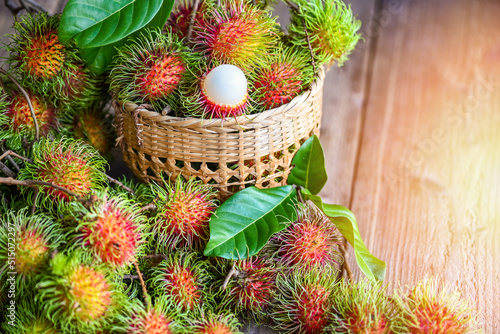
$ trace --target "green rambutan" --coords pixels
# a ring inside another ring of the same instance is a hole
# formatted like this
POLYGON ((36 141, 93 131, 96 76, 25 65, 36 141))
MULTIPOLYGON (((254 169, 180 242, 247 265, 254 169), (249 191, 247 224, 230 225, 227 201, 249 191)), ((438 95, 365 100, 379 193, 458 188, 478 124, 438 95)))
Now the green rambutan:
POLYGON ((307 50, 308 48, 308 39, 306 36, 306 30, 316 61, 322 64, 336 61, 340 67, 347 59, 361 37, 358 32, 361 26, 361 22, 355 18, 350 7, 340 0, 325 1, 319 0, 293 0, 299 11, 292 11, 291 22, 289 29, 290 34, 289 41, 295 45, 307 50))
MULTIPOLYGON (((191 19, 191 16, 195 7, 195 2, 191 0, 182 0, 177 2, 169 17, 166 24, 166 29, 170 29, 172 33, 177 35, 180 40, 187 37, 191 19)), ((203 13, 207 11, 210 1, 200 1, 197 6, 194 20, 198 25, 201 24, 203 17, 203 13)), ((191 34, 195 33, 193 30, 191 34)))
POLYGON ((188 65, 195 56, 178 40, 177 36, 168 31, 162 34, 159 30, 151 30, 141 35, 125 46, 119 49, 110 74, 110 88, 119 100, 132 102, 137 104, 146 103, 160 110, 166 106, 175 107, 178 103, 178 88, 181 83, 189 74, 188 65))
POLYGON ((230 313, 224 313, 218 314, 210 312, 208 315, 204 315, 199 319, 195 320, 192 324, 187 330, 188 333, 197 334, 243 334, 238 330, 241 326, 236 316, 230 313))
POLYGON ((74 333, 77 329, 85 332, 108 326, 117 314, 119 308, 126 304, 126 298, 116 280, 110 273, 108 268, 100 265, 92 264, 89 257, 81 252, 73 252, 68 255, 57 253, 51 261, 49 270, 40 276, 35 299, 47 317, 65 332, 74 333))
POLYGON ((80 111, 75 115, 73 122, 73 133, 75 138, 83 140, 98 150, 99 154, 105 157, 109 157, 111 154, 111 150, 113 146, 115 135, 112 125, 112 117, 98 105, 95 105, 91 107, 80 111))
MULTIPOLYGON (((19 179, 24 180, 30 179, 46 181, 65 188, 82 197, 90 195, 92 191, 97 191, 102 189, 106 181, 106 177, 104 173, 104 169, 107 163, 98 153, 95 149, 81 141, 63 137, 63 138, 52 141, 47 139, 42 139, 33 145, 33 152, 32 163, 27 163, 19 174, 19 179)), ((39 186, 39 189, 47 195, 42 197, 43 203, 51 203, 54 199, 58 202, 66 202, 70 201, 70 197, 67 193, 49 186, 39 186)))
POLYGON ((222 64, 231 64, 247 70, 261 63, 263 55, 267 54, 270 48, 276 45, 280 36, 277 22, 270 16, 269 12, 264 11, 255 6, 251 2, 244 0, 223 0, 220 5, 208 8, 202 20, 197 21, 193 27, 195 44, 194 49, 204 53, 215 65, 222 64))
MULTIPOLYGON (((3 110, 0 109, 0 140, 7 139, 7 146, 12 149, 17 150, 21 148, 23 139, 31 141, 35 138, 35 124, 27 101, 23 94, 16 91, 12 97, 6 99, 7 104, 3 110)), ((32 93, 28 93, 35 115, 38 124, 40 137, 45 137, 53 130, 59 128, 59 123, 56 117, 56 111, 55 107, 48 103, 40 96, 32 93)))
POLYGON ((150 283, 154 288, 154 292, 156 296, 164 296, 169 299, 183 311, 197 312, 205 305, 212 303, 212 297, 208 292, 208 288, 213 278, 209 269, 210 263, 206 260, 201 259, 201 255, 187 249, 171 253, 154 269, 150 283))
POLYGON ((23 299, 22 301, 17 303, 15 317, 15 321, 6 321, 3 325, 3 329, 10 334, 59 334, 60 330, 48 319, 43 314, 42 310, 35 305, 31 300, 23 299))
POLYGON ((61 244, 63 236, 63 232, 60 226, 47 216, 43 214, 30 215, 27 208, 16 211, 14 210, 9 210, 1 215, 0 244, 0 281, 4 282, 7 277, 11 278, 12 273, 15 273, 16 285, 18 289, 23 289, 33 283, 35 276, 40 273, 49 259, 50 254, 61 244))
MULTIPOLYGON (((78 76, 77 83, 84 82, 83 77, 79 71, 81 62, 73 47, 67 47, 60 43, 58 37, 58 31, 60 19, 60 15, 49 16, 45 13, 39 13, 25 15, 14 23, 13 41, 8 48, 10 55, 9 61, 12 69, 18 72, 22 80, 22 85, 29 88, 36 93, 58 99, 62 98, 62 102, 68 102, 68 96, 64 96, 64 91, 89 91, 79 89, 83 87, 80 83, 69 89, 67 85, 73 82, 67 78, 78 76)), ((87 82, 92 85, 92 79, 87 82)), ((74 96, 72 100, 79 97, 74 96)), ((86 98, 83 93, 82 98, 86 98)))
POLYGON ((144 223, 145 217, 138 213, 138 206, 134 205, 132 201, 126 199, 122 196, 118 196, 109 198, 104 193, 96 196, 98 198, 90 209, 86 209, 83 205, 79 204, 74 205, 80 213, 77 219, 76 236, 76 245, 91 252, 99 260, 115 268, 121 268, 129 266, 138 259, 138 257, 144 254, 146 235, 145 231, 147 227, 144 223))
POLYGON ((254 96, 256 102, 263 106, 266 110, 278 107, 289 102, 295 97, 302 93, 309 85, 312 80, 314 73, 309 54, 303 50, 295 48, 280 48, 269 60, 267 65, 257 69, 253 83, 255 91, 254 96))
POLYGON ((394 332, 399 333, 422 334, 446 334, 475 333, 480 332, 477 326, 477 315, 466 300, 461 298, 459 291, 450 291, 445 287, 438 283, 437 278, 424 280, 413 287, 409 294, 399 291, 394 294, 394 299, 398 313, 394 320, 394 332))
POLYGON ((342 280, 337 286, 332 296, 333 306, 333 311, 331 317, 332 324, 328 328, 327 332, 338 333, 363 334, 387 334, 392 333, 390 326, 390 320, 392 316, 392 306, 386 294, 386 289, 381 286, 381 284, 371 283, 365 280, 357 282, 342 280))
POLYGON ((281 231, 273 236, 265 247, 264 253, 270 256, 276 257, 278 262, 288 269, 309 269, 313 267, 320 267, 329 266, 334 270, 338 271, 338 266, 343 260, 339 247, 342 240, 342 236, 332 221, 321 211, 315 205, 303 205, 297 207, 297 220, 289 225, 286 229, 281 231))
MULTIPOLYGON (((276 276, 279 269, 274 265, 256 256, 247 259, 236 261, 234 268, 238 274, 229 281, 225 290, 221 291, 221 298, 224 304, 228 306, 238 314, 242 315, 246 318, 251 318, 257 322, 265 321, 265 316, 276 294, 276 276)), ((224 271, 230 271, 227 266, 224 271)))
POLYGON ((170 334, 179 333, 183 326, 183 320, 176 306, 165 297, 155 298, 154 307, 146 308, 135 299, 130 302, 130 304, 117 318, 120 326, 115 326, 115 330, 129 334, 170 334))
POLYGON ((328 267, 322 269, 316 268, 308 270, 295 271, 291 273, 280 273, 277 278, 278 293, 273 311, 270 315, 274 322, 273 328, 284 333, 309 333, 314 334, 323 333, 329 324, 331 319, 329 317, 333 304, 331 299, 336 282, 337 272, 328 267))
POLYGON ((178 177, 173 187, 163 180, 162 186, 155 183, 151 185, 152 192, 159 198, 155 202, 157 209, 156 214, 151 219, 152 231, 156 238, 156 249, 160 251, 169 250, 184 246, 200 250, 205 244, 209 236, 209 220, 213 212, 217 206, 215 199, 216 191, 212 187, 194 179, 184 181, 182 177, 178 177))

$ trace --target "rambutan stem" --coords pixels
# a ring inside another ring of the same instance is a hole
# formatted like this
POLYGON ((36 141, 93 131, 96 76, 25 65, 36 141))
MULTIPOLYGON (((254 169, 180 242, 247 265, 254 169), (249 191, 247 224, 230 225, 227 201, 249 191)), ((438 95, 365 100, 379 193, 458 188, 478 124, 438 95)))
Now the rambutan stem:
POLYGON ((26 99, 34 122, 35 128, 35 140, 38 141, 39 139, 39 127, 34 109, 28 94, 24 89, 17 81, 17 80, 7 73, 4 69, 0 68, 0 73, 2 73, 6 75, 17 87, 19 89, 26 99))
POLYGON ((222 286, 222 289, 225 290, 231 278, 236 277, 240 274, 239 273, 237 269, 236 271, 236 261, 234 261, 231 269, 226 276, 222 286))
POLYGON ((342 266, 345 271, 348 278, 351 282, 353 280, 353 276, 348 260, 348 254, 346 248, 345 239, 344 242, 340 243, 340 250, 344 259, 342 266))
POLYGON ((126 186, 121 182, 113 178, 105 173, 103 173, 107 178, 110 182, 114 183, 121 187, 123 189, 130 193, 130 194, 135 195, 135 192, 130 188, 126 186))
POLYGON ((4 164, 0 162, 0 169, 3 173, 9 177, 15 177, 16 175, 13 171, 4 164))
POLYGON ((146 286, 144 281, 140 270, 137 261, 134 261, 134 265, 136 269, 137 274, 142 288, 145 302, 146 304, 147 310, 150 310, 151 305, 150 298, 150 297, 147 291, 146 286))
POLYGON ((26 162, 32 163, 32 160, 28 158, 22 156, 18 154, 11 150, 7 150, 1 155, 0 156, 0 161, 4 158, 6 157, 13 156, 22 160, 26 162))
POLYGON ((197 15, 198 8, 199 6, 200 0, 195 0, 194 6, 191 14, 190 19, 189 25, 187 33, 187 40, 190 44, 191 43, 191 39, 192 31, 196 15, 197 15))

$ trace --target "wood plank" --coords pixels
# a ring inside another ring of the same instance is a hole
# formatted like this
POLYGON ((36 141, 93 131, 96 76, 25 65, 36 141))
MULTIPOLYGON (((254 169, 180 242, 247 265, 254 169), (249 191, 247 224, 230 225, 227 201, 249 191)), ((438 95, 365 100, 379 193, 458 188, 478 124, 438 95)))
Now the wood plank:
MULTIPOLYGON (((481 320, 487 333, 498 333, 500 320, 499 284, 500 242, 500 173, 500 112, 500 45, 498 40, 499 32, 500 3, 493 1, 444 0, 440 1, 403 1, 401 12, 387 16, 379 36, 355 182, 352 207, 358 219, 360 229, 369 249, 388 264, 387 281, 412 284, 428 275, 439 275, 444 282, 456 288, 481 311, 481 320)), ((396 1, 386 1, 385 10, 389 4, 396 1)))

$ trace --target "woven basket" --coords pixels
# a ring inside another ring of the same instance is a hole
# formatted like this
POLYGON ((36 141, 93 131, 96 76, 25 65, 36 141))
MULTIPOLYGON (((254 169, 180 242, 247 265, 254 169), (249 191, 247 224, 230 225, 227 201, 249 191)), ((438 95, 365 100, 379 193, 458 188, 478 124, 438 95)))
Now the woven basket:
POLYGON ((169 176, 171 180, 182 174, 185 178, 195 177, 218 188, 221 200, 227 198, 237 191, 251 185, 263 188, 284 185, 291 168, 292 158, 303 142, 313 134, 319 134, 322 111, 322 100, 324 73, 322 68, 317 78, 308 91, 296 97, 288 104, 257 114, 240 116, 235 119, 206 119, 173 117, 149 110, 144 105, 140 106, 130 103, 115 102, 118 143, 122 150, 124 160, 138 178, 147 182, 151 180, 159 181, 162 174, 169 176))

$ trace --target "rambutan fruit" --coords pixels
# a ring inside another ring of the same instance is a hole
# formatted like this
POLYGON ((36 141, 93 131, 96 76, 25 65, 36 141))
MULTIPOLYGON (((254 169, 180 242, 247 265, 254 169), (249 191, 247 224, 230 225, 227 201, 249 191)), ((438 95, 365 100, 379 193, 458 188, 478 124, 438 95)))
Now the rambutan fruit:
POLYGON ((209 237, 209 220, 213 212, 217 207, 215 199, 216 191, 211 187, 193 179, 184 182, 183 177, 178 177, 172 187, 164 179, 161 185, 154 183, 151 186, 153 192, 158 198, 155 202, 157 209, 156 213, 151 219, 152 232, 156 237, 156 249, 159 251, 170 250, 184 246, 198 250, 202 249, 209 237))
POLYGON ((166 106, 175 107, 178 103, 178 88, 182 81, 189 75, 188 64, 192 62, 195 55, 182 45, 176 36, 169 31, 162 33, 158 30, 152 30, 144 33, 125 46, 119 49, 110 74, 110 89, 119 100, 132 102, 138 104, 144 103, 150 104, 158 110, 162 110, 166 106))
POLYGON ((198 319, 194 320, 192 324, 188 328, 187 332, 194 334, 242 334, 239 329, 241 325, 235 315, 230 313, 224 313, 218 314, 211 312, 206 315, 204 314, 198 319))
POLYGON ((203 71, 201 68, 198 72, 202 73, 194 84, 187 88, 183 94, 185 113, 206 118, 220 118, 225 119, 229 117, 236 117, 250 112, 252 108, 248 95, 247 84, 247 79, 243 71, 239 68, 235 66, 227 64, 223 64, 210 69, 206 67, 203 71))
POLYGON ((302 93, 309 85, 313 77, 314 73, 308 53, 297 48, 281 48, 269 59, 268 64, 256 70, 256 72, 253 83, 255 91, 254 95, 255 100, 266 110, 278 107, 289 102, 295 97, 302 93))
POLYGON ((24 299, 16 304, 15 320, 11 321, 6 321, 3 325, 3 329, 10 334, 59 334, 61 331, 48 319, 44 316, 42 310, 35 305, 32 300, 24 299))
POLYGON ((289 28, 290 35, 288 40, 295 45, 307 50, 309 48, 306 30, 316 60, 319 64, 330 63, 336 60, 339 66, 343 64, 354 49, 361 36, 358 32, 361 26, 361 22, 355 18, 350 7, 340 0, 325 1, 319 0, 294 0, 293 2, 299 11, 292 11, 291 22, 289 28))
MULTIPOLYGON (((72 83, 64 79, 72 72, 75 73, 79 67, 77 64, 82 63, 76 54, 74 48, 65 46, 59 42, 58 35, 58 31, 60 19, 60 15, 49 16, 45 13, 38 13, 36 14, 29 14, 22 17, 14 23, 15 32, 12 37, 14 39, 7 49, 10 53, 9 61, 12 69, 18 72, 22 80, 22 85, 29 88, 35 93, 56 98, 59 98, 58 93, 68 89, 66 85, 72 83)), ((78 81, 82 81, 81 76, 78 81)))
POLYGON ((73 333, 77 329, 85 332, 108 326, 117 314, 120 307, 126 304, 127 298, 107 267, 100 265, 92 264, 88 255, 81 252, 73 252, 67 255, 60 253, 56 254, 51 261, 49 270, 40 275, 35 299, 47 317, 65 332, 73 333))
POLYGON ((150 283, 154 288, 154 294, 157 296, 164 296, 169 299, 183 311, 194 313, 198 312, 204 305, 211 304, 212 300, 212 296, 208 293, 208 287, 213 278, 209 268, 210 264, 207 260, 203 260, 200 254, 186 249, 170 253, 153 271, 150 283))
POLYGON ((72 215, 77 216, 76 241, 75 245, 91 252, 96 258, 114 268, 124 268, 136 261, 138 257, 144 254, 144 249, 146 238, 146 231, 147 226, 144 223, 145 217, 138 213, 138 206, 134 205, 132 201, 128 200, 122 196, 108 198, 106 194, 99 194, 94 204, 88 209, 81 205, 75 204, 73 207, 80 213, 72 215))
MULTIPOLYGON (((21 149, 23 140, 32 141, 35 137, 36 128, 29 105, 24 95, 19 92, 15 92, 11 98, 7 98, 7 106, 1 111, 0 120, 0 139, 7 139, 7 147, 16 150, 21 149)), ((39 129, 39 133, 40 137, 45 137, 53 130, 58 129, 59 123, 56 114, 56 109, 41 96, 29 92, 28 94, 32 105, 39 129)))
POLYGON ((154 299, 154 306, 147 308, 136 299, 132 300, 124 311, 119 314, 117 318, 119 326, 115 326, 115 330, 129 334, 170 334, 179 333, 183 327, 183 319, 177 307, 171 301, 164 297, 159 297, 154 299))
POLYGON ((273 312, 269 312, 274 322, 273 328, 283 333, 307 333, 316 334, 323 333, 325 329, 329 325, 331 320, 329 316, 332 310, 332 303, 331 298, 334 291, 337 273, 328 267, 322 269, 316 268, 309 270, 294 271, 293 273, 280 273, 277 278, 277 282, 278 292, 273 312))
POLYGON ((101 108, 103 107, 99 105, 95 105, 91 107, 77 112, 73 121, 73 133, 75 138, 83 140, 95 148, 101 156, 108 157, 111 155, 111 150, 114 145, 115 136, 112 125, 112 119, 111 115, 101 108))
MULTIPOLYGON (((83 142, 64 137, 53 141, 46 139, 42 139, 33 145, 33 152, 32 163, 27 163, 19 174, 19 179, 24 180, 31 179, 45 181, 63 187, 76 194, 82 197, 90 195, 92 191, 97 191, 103 189, 106 179, 104 169, 107 163, 98 153, 94 148, 83 142)), ((39 186, 39 189, 48 196, 41 196, 43 203, 48 204, 52 203, 54 199, 58 202, 67 202, 71 200, 70 196, 65 192, 49 186, 39 186)))
POLYGON ((397 314, 394 320, 394 332, 399 333, 422 334, 444 334, 473 333, 480 332, 477 326, 477 315, 466 300, 462 298, 458 291, 451 291, 438 282, 436 278, 424 280, 413 287, 409 294, 399 291, 394 294, 394 299, 396 306, 397 314))
POLYGON ((342 280, 336 287, 332 295, 333 307, 333 311, 330 317, 332 322, 328 328, 327 332, 338 333, 361 334, 387 334, 392 333, 390 326, 390 321, 392 314, 392 306, 386 294, 386 290, 381 284, 371 283, 365 280, 357 282, 342 280))
POLYGON ((62 77, 63 85, 61 89, 53 93, 56 98, 62 102, 62 108, 71 110, 76 109, 82 109, 89 108, 95 101, 100 100, 103 92, 103 80, 96 76, 93 72, 86 68, 82 62, 79 62, 74 64, 65 71, 62 77))
POLYGON ((0 281, 4 283, 7 278, 12 278, 13 273, 15 273, 16 288, 20 290, 25 288, 33 283, 35 276, 39 274, 48 261, 51 253, 61 244, 63 236, 63 232, 60 226, 46 215, 42 214, 31 215, 27 208, 19 210, 9 210, 1 215, 0 234, 0 281))
POLYGON ((211 60, 214 65, 223 64, 231 64, 246 70, 250 69, 261 63, 263 55, 267 54, 270 48, 278 42, 280 35, 277 22, 271 17, 269 12, 260 9, 249 1, 243 0, 223 0, 220 5, 208 8, 202 20, 197 21, 193 27, 195 44, 194 49, 203 53, 211 60))
MULTIPOLYGON (((166 25, 166 29, 170 29, 172 33, 177 35, 180 40, 186 38, 188 34, 192 13, 195 8, 195 2, 192 0, 180 0, 182 1, 177 1, 167 21, 166 25)), ((207 11, 208 6, 210 6, 210 1, 200 1, 197 6, 195 15, 194 20, 199 26, 203 18, 203 13, 207 11)), ((192 37, 194 32, 192 31, 192 37)))
POLYGON ((343 262, 339 247, 342 240, 342 236, 335 225, 331 222, 327 216, 315 206, 311 204, 309 205, 302 205, 297 207, 297 220, 289 225, 286 229, 279 232, 273 235, 263 251, 263 253, 276 258, 286 269, 308 269, 314 267, 321 267, 328 266, 335 270, 338 270, 338 265, 343 262))
MULTIPOLYGON (((276 293, 276 275, 280 268, 256 256, 247 259, 237 261, 234 266, 237 273, 228 283, 226 289, 222 291, 220 298, 225 306, 229 306, 232 310, 246 318, 251 318, 257 322, 263 321, 276 293)), ((226 266, 225 270, 224 277, 230 270, 226 266)))

